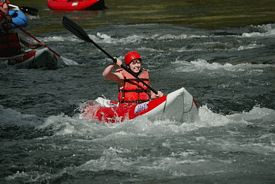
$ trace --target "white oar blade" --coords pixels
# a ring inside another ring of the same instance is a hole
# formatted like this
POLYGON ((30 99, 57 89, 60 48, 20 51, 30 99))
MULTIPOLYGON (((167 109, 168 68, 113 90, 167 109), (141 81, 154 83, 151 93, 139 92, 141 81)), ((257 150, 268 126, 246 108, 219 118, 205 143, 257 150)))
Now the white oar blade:
POLYGON ((61 56, 60 56, 63 61, 66 65, 78 65, 78 63, 70 59, 65 58, 61 56))

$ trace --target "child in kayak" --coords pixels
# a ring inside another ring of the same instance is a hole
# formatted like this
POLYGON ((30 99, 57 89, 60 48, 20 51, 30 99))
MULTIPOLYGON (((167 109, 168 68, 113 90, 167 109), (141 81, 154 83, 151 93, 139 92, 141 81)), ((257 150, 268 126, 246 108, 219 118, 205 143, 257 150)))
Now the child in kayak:
MULTIPOLYGON (((108 79, 118 82, 119 89, 118 98, 120 105, 127 105, 146 102, 152 99, 158 98, 163 96, 163 93, 159 90, 157 95, 149 89, 146 85, 139 81, 132 75, 125 70, 123 69, 119 69, 112 73, 113 68, 116 66, 121 67, 122 63, 122 61, 118 59, 117 58, 117 62, 110 65, 103 71, 103 76, 108 79)), ((128 68, 138 76, 138 78, 143 80, 146 84, 150 85, 149 80, 149 75, 146 69, 142 68, 141 67, 141 61, 142 61, 141 57, 139 53, 135 51, 131 51, 125 55, 124 61, 127 68, 128 68)))

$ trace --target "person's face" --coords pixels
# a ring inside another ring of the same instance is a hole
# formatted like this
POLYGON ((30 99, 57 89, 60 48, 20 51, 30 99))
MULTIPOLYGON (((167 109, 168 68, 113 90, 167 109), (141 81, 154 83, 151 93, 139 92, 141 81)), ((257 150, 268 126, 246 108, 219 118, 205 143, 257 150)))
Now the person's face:
POLYGON ((139 59, 135 59, 133 60, 132 60, 129 66, 131 70, 135 73, 138 73, 141 69, 141 61, 139 59))
POLYGON ((3 13, 8 14, 8 5, 5 0, 0 0, 0 5, 1 3, 0 8, 0 9, 3 13))

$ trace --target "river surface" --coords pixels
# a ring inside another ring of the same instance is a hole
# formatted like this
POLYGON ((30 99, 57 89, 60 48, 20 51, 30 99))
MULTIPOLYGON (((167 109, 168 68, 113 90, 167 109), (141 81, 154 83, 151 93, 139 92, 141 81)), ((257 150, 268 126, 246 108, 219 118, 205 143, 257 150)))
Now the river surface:
POLYGON ((47 9, 46 1, 31 0, 27 1, 15 0, 11 2, 20 6, 38 7, 40 19, 29 19, 29 25, 25 29, 44 42, 63 57, 76 61, 80 65, 60 66, 56 70, 38 69, 18 69, 8 66, 4 62, 0 62, 0 136, 1 142, 0 153, 0 183, 54 183, 58 184, 89 183, 164 183, 175 184, 179 183, 244 184, 275 184, 275 176, 275 37, 274 8, 273 1, 206 1, 209 2, 174 0, 165 2, 160 0, 144 1, 106 0, 107 9, 103 11, 58 12, 47 9), (102 77, 102 72, 112 61, 92 44, 80 40, 62 26, 62 19, 64 15, 70 18, 84 28, 90 38, 115 58, 123 59, 127 51, 136 50, 141 54, 143 60, 142 65, 149 71, 152 87, 166 94, 183 87, 192 94, 198 103, 200 120, 193 123, 187 122, 181 123, 167 120, 157 121, 150 121, 144 118, 113 124, 105 124, 93 121, 87 121, 79 118, 81 110, 88 102, 103 96, 112 100, 117 100, 117 84, 102 77))

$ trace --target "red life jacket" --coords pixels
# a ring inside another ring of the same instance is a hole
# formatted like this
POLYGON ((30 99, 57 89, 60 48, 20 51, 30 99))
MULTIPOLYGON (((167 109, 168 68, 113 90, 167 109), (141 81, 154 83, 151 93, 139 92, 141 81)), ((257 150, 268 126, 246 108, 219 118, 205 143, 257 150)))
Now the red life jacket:
MULTIPOLYGON (((145 102, 150 100, 150 91, 147 86, 144 85, 144 84, 129 73, 126 71, 122 69, 120 69, 115 72, 119 72, 123 75, 124 79, 124 86, 119 89, 118 98, 120 105, 123 105, 135 103, 140 103, 145 102)), ((142 80, 149 85, 149 76, 148 72, 144 69, 142 69, 142 70, 138 76, 142 80)))
POLYGON ((18 34, 12 31, 11 33, 11 31, 7 33, 0 33, 0 56, 13 56, 21 53, 22 52, 21 47, 18 36, 18 34))

